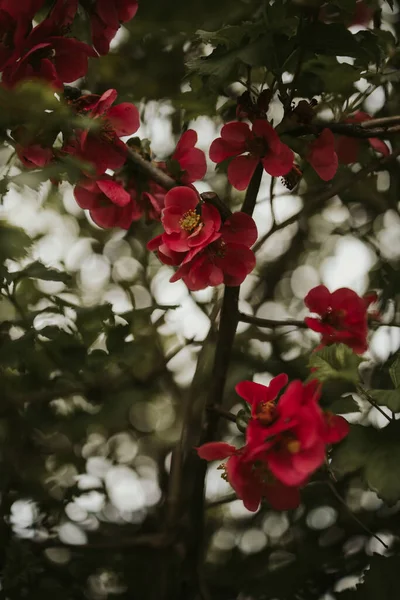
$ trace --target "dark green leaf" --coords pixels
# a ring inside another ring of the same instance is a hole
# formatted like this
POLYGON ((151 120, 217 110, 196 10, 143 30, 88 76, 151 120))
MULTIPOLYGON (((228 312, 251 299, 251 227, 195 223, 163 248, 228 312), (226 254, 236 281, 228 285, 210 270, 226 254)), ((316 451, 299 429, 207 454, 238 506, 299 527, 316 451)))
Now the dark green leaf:
POLYGON ((71 277, 68 273, 44 266, 41 262, 37 261, 32 263, 26 267, 22 270, 14 273, 12 278, 14 281, 18 281, 24 278, 30 278, 43 280, 48 281, 56 281, 61 282, 66 284, 71 281, 71 277))
POLYGON ((325 347, 319 351, 311 354, 309 361, 309 367, 316 370, 312 372, 310 377, 317 378, 322 382, 332 379, 342 379, 356 383, 359 381, 358 367, 363 360, 360 356, 356 355, 349 347, 344 344, 336 344, 325 347))
POLYGON ((375 448, 365 465, 365 476, 369 487, 378 494, 378 496, 387 502, 393 504, 400 499, 400 443, 395 441, 386 444, 386 439, 382 439, 379 447, 375 448))
POLYGON ((368 394, 380 405, 386 406, 394 412, 400 412, 400 389, 396 389, 394 390, 368 390, 368 394))
POLYGON ((343 24, 328 24, 319 21, 306 26, 301 32, 299 36, 298 42, 302 47, 315 53, 334 56, 346 56, 357 57, 362 54, 362 50, 355 37, 343 24))
POLYGON ((8 259, 12 259, 16 260, 25 256, 29 248, 32 244, 31 238, 21 229, 0 223, 0 264, 4 263, 8 259))
POLYGON ((371 427, 364 427, 360 425, 352 425, 349 434, 334 450, 332 456, 331 468, 337 477, 342 477, 347 474, 354 472, 362 468, 367 462, 371 453, 377 445, 378 441, 377 431, 371 427))

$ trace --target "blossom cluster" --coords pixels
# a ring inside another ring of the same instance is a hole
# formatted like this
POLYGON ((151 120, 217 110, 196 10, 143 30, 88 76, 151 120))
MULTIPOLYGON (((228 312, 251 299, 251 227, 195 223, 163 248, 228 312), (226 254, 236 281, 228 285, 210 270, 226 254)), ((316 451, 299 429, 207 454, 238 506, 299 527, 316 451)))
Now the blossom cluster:
MULTIPOLYGON (((119 227, 127 229, 144 214, 149 219, 159 219, 164 205, 165 188, 149 180, 139 181, 123 169, 128 157, 128 147, 121 138, 135 134, 140 124, 138 108, 129 102, 116 104, 117 90, 109 89, 101 95, 85 94, 67 101, 72 111, 83 123, 62 134, 62 146, 55 146, 57 133, 32 136, 23 125, 12 131, 18 156, 25 168, 42 168, 60 157, 68 155, 76 157, 82 164, 82 177, 74 191, 77 203, 84 209, 88 209, 94 222, 102 227, 119 227)), ((90 20, 92 43, 87 44, 69 35, 78 10, 78 0, 56 0, 51 10, 39 24, 34 25, 33 19, 43 7, 44 0, 33 0, 17 3, 6 0, 0 0, 0 68, 3 86, 13 88, 21 82, 36 80, 47 84, 60 94, 66 83, 71 83, 86 75, 89 59, 108 53, 111 41, 121 25, 134 17, 138 9, 138 0, 97 0, 84 6, 90 20)), ((203 177, 206 171, 205 153, 195 147, 198 135, 191 129, 182 135, 170 160, 177 183, 189 184, 203 177)), ((158 162, 157 167, 168 173, 170 164, 158 162)))
POLYGON ((246 430, 246 443, 241 449, 224 442, 208 442, 197 449, 198 456, 209 461, 228 459, 220 468, 224 471, 223 475, 233 488, 248 510, 256 512, 263 498, 276 510, 286 510, 298 507, 300 500, 300 488, 306 484, 312 475, 325 462, 327 446, 338 442, 346 436, 349 430, 348 423, 344 418, 322 410, 319 404, 321 393, 319 383, 315 379, 306 384, 296 380, 287 385, 288 379, 287 374, 281 374, 272 379, 268 386, 249 381, 242 381, 236 387, 236 391, 250 406, 251 414, 246 430))
POLYGON ((243 212, 234 213, 223 222, 219 211, 212 205, 201 200, 195 189, 185 186, 172 188, 165 196, 165 206, 161 214, 161 221, 165 232, 148 242, 148 249, 157 251, 158 257, 163 263, 180 267, 171 278, 171 282, 182 279, 190 290, 194 291, 223 283, 229 286, 236 286, 241 284, 247 275, 255 267, 255 256, 250 248, 257 239, 257 228, 252 218, 243 212))

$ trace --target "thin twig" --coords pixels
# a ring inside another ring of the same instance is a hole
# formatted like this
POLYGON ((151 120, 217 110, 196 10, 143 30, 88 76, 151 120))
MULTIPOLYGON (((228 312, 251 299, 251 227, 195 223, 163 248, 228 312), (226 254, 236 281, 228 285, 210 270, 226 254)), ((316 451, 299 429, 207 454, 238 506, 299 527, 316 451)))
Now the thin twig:
MULTIPOLYGON (((281 131, 281 134, 290 135, 296 137, 309 134, 315 134, 320 132, 325 129, 329 129, 334 133, 351 137, 367 139, 372 137, 377 138, 385 138, 400 134, 400 125, 374 127, 370 125, 371 121, 367 121, 368 127, 363 124, 322 122, 317 122, 307 125, 303 125, 290 129, 281 131)), ((398 117, 396 117, 397 122, 398 117)))
POLYGON ((391 423, 393 419, 386 413, 381 408, 370 395, 367 390, 360 385, 358 385, 357 388, 358 393, 366 400, 377 410, 391 423))
POLYGON ((127 537, 113 536, 112 538, 95 541, 80 545, 65 543, 58 539, 53 539, 42 541, 30 541, 43 549, 54 548, 67 548, 76 552, 95 551, 102 551, 106 549, 113 549, 143 547, 158 549, 166 548, 173 543, 174 539, 171 535, 167 535, 158 533, 140 534, 133 537, 127 537))
POLYGON ((351 510, 345 501, 337 490, 333 482, 328 480, 327 483, 337 500, 344 506, 351 517, 363 530, 378 541, 387 549, 390 547, 376 534, 369 529, 351 510))
POLYGON ((266 241, 277 231, 283 229, 292 224, 297 222, 304 213, 308 215, 313 213, 316 208, 347 189, 351 187, 357 182, 365 178, 371 173, 385 169, 388 165, 400 155, 400 147, 389 155, 379 159, 374 160, 356 173, 352 173, 333 184, 325 187, 323 191, 319 194, 315 195, 307 191, 302 197, 306 202, 304 208, 294 215, 290 217, 281 223, 273 225, 270 230, 259 239, 253 247, 253 251, 257 252, 266 241))
POLYGON ((268 319, 258 317, 239 312, 239 321, 249 323, 261 327, 272 328, 289 326, 293 326, 299 328, 307 329, 308 327, 304 321, 293 319, 280 320, 268 319))
POLYGON ((207 407, 208 411, 226 419, 234 423, 236 423, 237 419, 236 415, 227 410, 224 409, 218 406, 211 406, 207 407))

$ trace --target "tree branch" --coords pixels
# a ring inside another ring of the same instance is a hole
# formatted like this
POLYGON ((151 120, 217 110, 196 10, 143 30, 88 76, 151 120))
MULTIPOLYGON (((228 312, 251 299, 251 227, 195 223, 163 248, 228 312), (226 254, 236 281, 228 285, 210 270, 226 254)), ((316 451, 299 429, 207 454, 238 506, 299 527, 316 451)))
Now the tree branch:
POLYGON ((252 315, 249 315, 239 312, 239 321, 249 323, 261 327, 272 328, 288 326, 293 326, 298 328, 307 329, 308 327, 304 321, 292 319, 282 320, 277 320, 260 318, 252 315))
POLYGON ((323 129, 328 129, 337 134, 358 138, 383 138, 392 136, 400 133, 400 117, 397 116, 392 118, 387 117, 388 120, 392 119, 394 123, 399 123, 394 125, 390 126, 390 121, 386 121, 386 125, 378 126, 371 125, 371 123, 377 123, 378 119, 355 124, 351 123, 316 122, 309 125, 303 125, 280 132, 288 135, 297 136, 320 133, 323 129))
POLYGON ((127 160, 136 166, 140 172, 144 174, 167 190, 169 190, 179 185, 173 178, 157 167, 151 162, 146 160, 137 152, 127 145, 128 156, 127 160))

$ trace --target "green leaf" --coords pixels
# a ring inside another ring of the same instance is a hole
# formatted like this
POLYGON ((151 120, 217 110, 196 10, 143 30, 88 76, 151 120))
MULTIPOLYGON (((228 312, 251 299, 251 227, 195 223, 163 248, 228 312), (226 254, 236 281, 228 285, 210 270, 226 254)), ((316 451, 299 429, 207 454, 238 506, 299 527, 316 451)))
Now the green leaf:
POLYGON ((391 33, 385 31, 381 32, 364 30, 359 32, 354 36, 359 45, 362 50, 357 56, 356 54, 357 61, 366 66, 370 63, 380 64, 387 58, 388 46, 395 46, 395 41, 391 33))
POLYGON ((12 274, 12 281, 18 281, 24 278, 30 278, 48 281, 55 281, 61 282, 67 284, 71 282, 71 277, 68 273, 44 266, 41 262, 37 261, 32 263, 20 271, 16 272, 12 274))
POLYGON ((378 432, 371 427, 366 427, 359 425, 352 425, 349 434, 333 451, 332 455, 331 468, 337 477, 342 477, 347 474, 357 471, 363 467, 367 462, 370 455, 376 447, 378 440, 378 432))
POLYGON ((305 63, 302 70, 298 85, 299 92, 307 96, 311 93, 318 94, 329 92, 340 94, 344 94, 351 93, 354 83, 360 79, 361 71, 360 69, 346 63, 339 63, 335 57, 322 55, 305 63))
POLYGON ((332 379, 342 379, 356 383, 359 381, 358 367, 363 360, 348 347, 344 344, 336 344, 325 347, 319 351, 311 354, 308 367, 317 370, 311 374, 310 378, 317 378, 322 382, 332 379))
MULTIPOLYGON (((391 442, 377 448, 373 452, 369 457, 365 467, 365 477, 369 487, 378 494, 379 497, 391 504, 396 503, 400 498, 400 443, 392 440, 391 442)), ((383 439, 381 443, 386 442, 383 439)))
POLYGON ((394 390, 368 390, 368 394, 380 405, 386 406, 394 412, 400 412, 400 389, 396 389, 394 390))
POLYGON ((105 331, 105 321, 110 319, 113 320, 113 316, 112 305, 107 304, 97 306, 80 308, 76 310, 77 314, 76 325, 86 345, 89 346, 94 342, 101 333, 105 331))
POLYGON ((400 353, 399 353, 392 364, 389 369, 389 373, 393 383, 396 388, 400 387, 400 353))
POLYGON ((8 259, 18 259, 24 257, 32 244, 31 238, 21 229, 0 223, 0 264, 4 263, 8 259))
POLYGON ((344 56, 357 57, 362 54, 362 50, 355 37, 343 24, 326 24, 318 21, 303 28, 298 38, 298 43, 304 48, 317 54, 336 56, 344 56))

